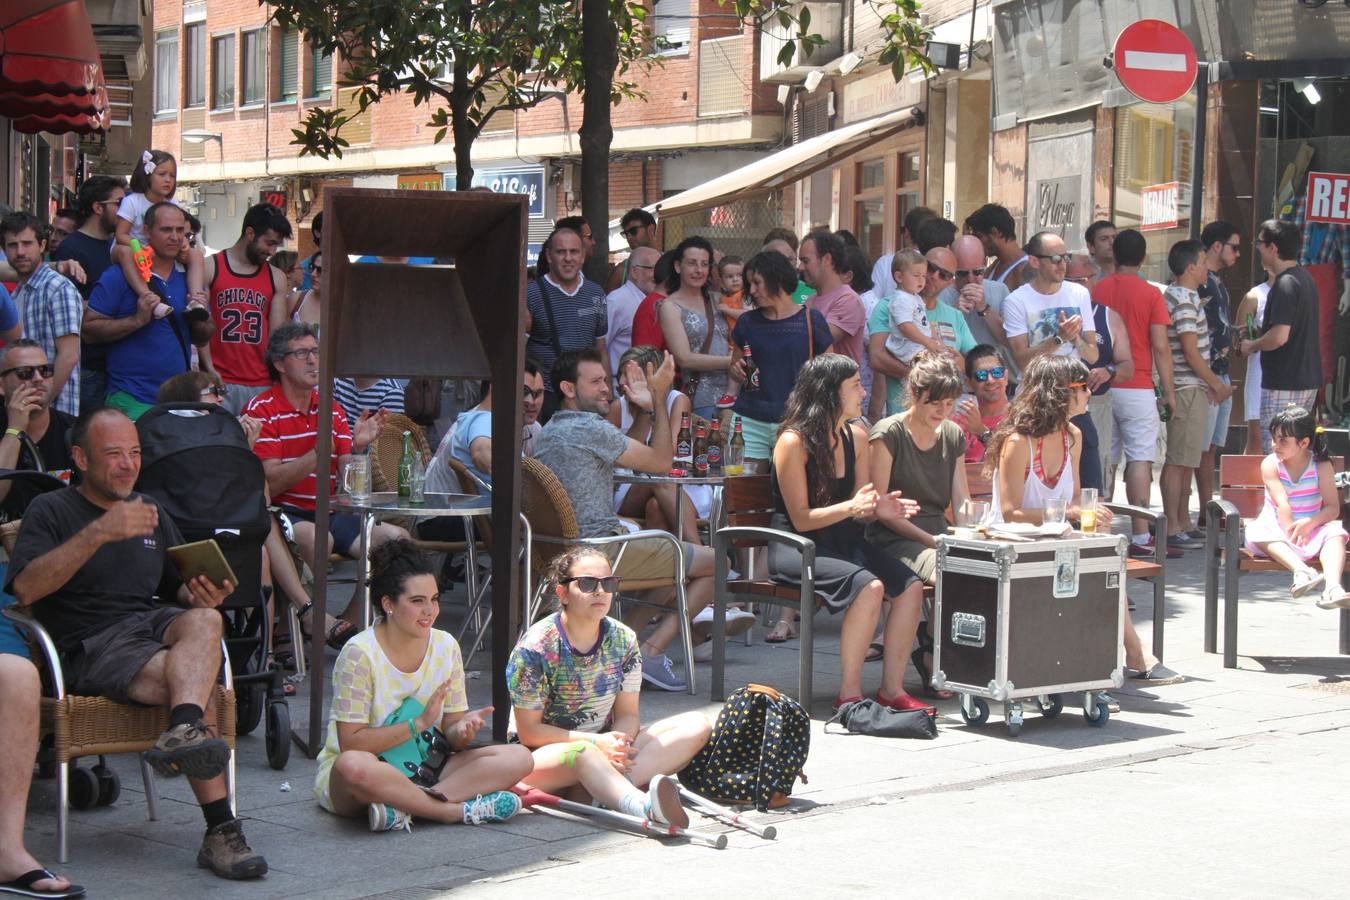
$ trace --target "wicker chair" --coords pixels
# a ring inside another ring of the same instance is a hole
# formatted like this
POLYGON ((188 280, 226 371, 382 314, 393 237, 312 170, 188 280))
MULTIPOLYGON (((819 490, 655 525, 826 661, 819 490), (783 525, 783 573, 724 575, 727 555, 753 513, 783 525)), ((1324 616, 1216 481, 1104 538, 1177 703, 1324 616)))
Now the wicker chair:
POLYGON ((402 414, 392 413, 372 446, 371 453, 373 485, 376 491, 392 491, 397 489, 398 466, 402 453, 402 432, 409 431, 415 452, 420 453, 424 463, 430 462, 432 454, 422 427, 402 414))
MULTIPOLYGON (((541 573, 551 560, 574 544, 600 548, 610 556, 617 569, 627 544, 643 539, 655 539, 669 542, 674 546, 676 566, 670 577, 645 581, 624 580, 624 592, 675 586, 675 605, 671 612, 679 617, 681 642, 684 652, 684 670, 689 693, 695 693, 695 676, 693 663, 692 632, 685 593, 683 544, 671 533, 655 530, 643 530, 629 534, 582 539, 569 495, 551 470, 534 459, 526 458, 522 460, 522 482, 521 511, 531 530, 528 560, 533 571, 541 573)), ((533 588, 522 627, 527 628, 537 615, 547 586, 541 582, 533 588)))

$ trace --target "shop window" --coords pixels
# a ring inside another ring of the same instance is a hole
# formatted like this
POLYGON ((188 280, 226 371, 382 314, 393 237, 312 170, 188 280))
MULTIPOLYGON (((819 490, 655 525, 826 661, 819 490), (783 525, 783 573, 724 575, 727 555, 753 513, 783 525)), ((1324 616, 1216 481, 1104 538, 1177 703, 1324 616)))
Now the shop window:
POLYGON ((214 37, 212 41, 212 109, 227 109, 234 106, 235 84, 235 35, 230 34, 214 37))
POLYGON ((265 50, 264 31, 260 29, 243 33, 241 37, 241 101, 242 105, 261 104, 264 99, 266 62, 264 56, 265 50))
POLYGON ((917 183, 922 178, 922 171, 920 155, 916 152, 909 152, 900 154, 899 173, 899 180, 902 186, 906 186, 917 183))
POLYGON ((176 113, 179 105, 178 35, 176 30, 167 30, 157 34, 155 41, 155 91, 154 104, 156 116, 176 113))
POLYGON ((880 189, 884 187, 885 177, 885 161, 880 159, 862 162, 857 165, 856 184, 856 190, 862 192, 874 189, 880 189))
MULTIPOLYGON (((856 227, 855 234, 861 247, 870 259, 875 259, 881 256, 886 250, 884 243, 884 200, 880 198, 858 200, 855 204, 855 218, 856 227)), ((885 286, 874 286, 880 294, 889 293, 885 286)))
POLYGON ((912 246, 912 242, 903 230, 903 224, 906 216, 920 204, 918 191, 901 191, 897 195, 896 209, 897 213, 896 226, 896 234, 902 236, 902 249, 912 246))
POLYGON ((1167 105, 1137 104, 1116 110, 1112 221, 1120 228, 1136 228, 1145 235, 1147 246, 1144 274, 1154 280, 1167 281, 1166 253, 1174 242, 1189 236, 1194 145, 1195 101, 1193 95, 1167 105))
POLYGON ((185 26, 184 31, 184 58, 185 88, 184 107, 189 108, 205 106, 206 96, 205 65, 206 44, 205 26, 202 22, 185 26))

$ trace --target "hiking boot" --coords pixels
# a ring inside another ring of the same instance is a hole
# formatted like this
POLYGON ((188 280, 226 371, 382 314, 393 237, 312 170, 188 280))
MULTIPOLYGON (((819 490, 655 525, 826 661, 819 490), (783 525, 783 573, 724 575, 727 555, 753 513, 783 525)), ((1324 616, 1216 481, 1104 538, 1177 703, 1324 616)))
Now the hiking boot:
POLYGON ((679 784, 671 775, 658 774, 651 779, 648 790, 648 797, 646 806, 648 818, 658 824, 683 828, 689 825, 689 816, 680 803, 679 784))
POLYGON ((146 760, 157 773, 165 778, 183 775, 193 779, 206 780, 216 777, 224 771, 229 761, 230 751, 225 741, 210 734, 202 721, 189 724, 181 724, 170 728, 161 735, 153 747, 144 754, 146 760))
POLYGON ((674 672, 673 665, 667 654, 642 659, 642 678, 644 682, 658 689, 671 692, 680 692, 688 690, 688 685, 674 672))
POLYGON ((207 830, 197 857, 198 867, 211 869, 218 877, 235 880, 258 878, 266 874, 269 869, 264 858, 249 847, 242 831, 241 821, 237 818, 207 830))
POLYGON ((383 803, 370 803, 368 809, 368 819, 371 832, 385 832, 399 829, 411 832, 411 818, 409 814, 383 803))
POLYGON ((463 803, 463 823, 475 825, 490 822, 498 822, 510 819, 521 810, 521 801, 517 795, 509 791, 495 791, 484 795, 480 795, 473 800, 463 803))

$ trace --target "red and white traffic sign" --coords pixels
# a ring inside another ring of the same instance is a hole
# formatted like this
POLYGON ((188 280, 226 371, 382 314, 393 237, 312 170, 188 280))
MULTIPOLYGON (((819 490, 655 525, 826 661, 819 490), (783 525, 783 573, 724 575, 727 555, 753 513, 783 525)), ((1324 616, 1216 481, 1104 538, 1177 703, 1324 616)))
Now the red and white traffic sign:
POLYGON ((1342 173, 1310 172, 1308 178, 1306 200, 1306 222, 1317 222, 1344 225, 1350 225, 1350 174, 1342 173))
POLYGON ((1117 37, 1113 50, 1113 65, 1122 85, 1139 99, 1154 103, 1169 103, 1181 98, 1191 90, 1197 74, 1197 56, 1193 44, 1179 28, 1162 20, 1144 19, 1129 25, 1117 37))

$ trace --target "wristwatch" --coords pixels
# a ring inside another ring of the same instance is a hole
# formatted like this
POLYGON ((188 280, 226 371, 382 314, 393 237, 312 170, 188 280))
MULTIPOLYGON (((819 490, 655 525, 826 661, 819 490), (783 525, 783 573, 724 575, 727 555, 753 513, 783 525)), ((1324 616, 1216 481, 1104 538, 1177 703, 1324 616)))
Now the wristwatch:
POLYGON ((977 316, 981 317, 985 317, 990 308, 986 304, 986 308, 975 310, 977 316))
POLYGON ((1116 375, 1117 369, 1116 365, 1112 363, 1108 363, 1103 367, 1110 375, 1113 380, 1116 375))
POLYGON ((981 444, 987 446, 992 438, 992 431, 987 430, 977 436, 977 438, 981 444))
POLYGON ((1062 345, 1066 343, 1066 342, 1062 337, 1057 334, 1051 336, 1057 345, 1062 345))

